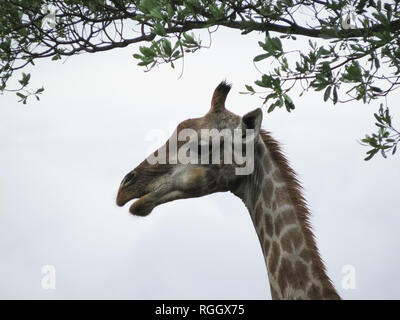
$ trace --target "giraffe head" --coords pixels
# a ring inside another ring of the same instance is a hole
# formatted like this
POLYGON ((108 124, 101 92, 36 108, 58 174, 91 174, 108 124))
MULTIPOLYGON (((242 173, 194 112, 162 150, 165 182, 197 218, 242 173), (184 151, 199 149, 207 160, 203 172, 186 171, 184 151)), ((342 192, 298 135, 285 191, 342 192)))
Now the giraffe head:
POLYGON ((258 108, 241 117, 225 109, 225 100, 231 88, 226 82, 221 82, 215 90, 212 98, 211 107, 207 114, 200 118, 186 120, 180 123, 170 139, 161 147, 125 176, 121 183, 116 200, 118 206, 122 206, 133 199, 138 199, 130 206, 130 212, 135 215, 147 216, 157 205, 179 199, 199 197, 217 192, 230 191, 234 192, 236 187, 240 185, 241 179, 245 179, 246 174, 237 174, 236 169, 244 166, 236 161, 234 155, 238 149, 243 157, 243 151, 248 151, 246 147, 250 144, 254 145, 259 139, 259 133, 262 120, 262 111, 258 108), (230 155, 232 161, 227 160, 230 155), (227 149, 229 154, 224 154, 227 149))

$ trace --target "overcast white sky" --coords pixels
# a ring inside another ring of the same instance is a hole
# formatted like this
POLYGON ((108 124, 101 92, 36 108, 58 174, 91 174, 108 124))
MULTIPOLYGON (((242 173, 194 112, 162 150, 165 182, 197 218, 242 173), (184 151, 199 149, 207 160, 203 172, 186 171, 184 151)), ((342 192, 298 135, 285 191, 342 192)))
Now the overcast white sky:
MULTIPOLYGON (((162 132, 167 136, 181 120, 204 115, 208 110, 212 93, 216 85, 225 78, 234 84, 226 104, 230 110, 241 115, 259 106, 261 101, 257 96, 239 95, 245 85, 260 77, 251 60, 261 52, 256 42, 264 37, 253 33, 244 37, 237 32, 222 29, 214 35, 212 47, 186 57, 183 77, 179 81, 180 63, 175 70, 165 65, 145 74, 132 57, 135 47, 115 51, 69 58, 65 63, 41 61, 33 71, 31 84, 47 88, 40 102, 32 101, 27 106, 17 103, 14 95, 0 96, 0 299, 49 299, 270 299, 267 275, 260 247, 248 213, 241 201, 229 193, 173 202, 158 207, 146 218, 132 217, 126 207, 120 208, 115 205, 115 197, 121 178, 148 155, 151 133, 162 132), (42 265, 54 265, 56 272, 56 290, 45 290, 41 288, 42 265)), ((379 156, 368 162, 362 161, 366 150, 356 141, 374 129, 372 113, 378 105, 347 104, 334 106, 330 103, 323 103, 322 94, 310 93, 301 98, 293 96, 298 109, 289 115, 284 109, 264 116, 263 127, 281 142, 305 189, 305 194, 313 214, 312 222, 319 247, 330 276, 344 299, 400 299, 400 269, 398 232, 400 221, 398 205, 399 156, 383 159, 379 156), (356 289, 346 291, 341 285, 342 267, 350 264, 356 269, 356 289)), ((398 93, 388 101, 397 104, 398 93)))

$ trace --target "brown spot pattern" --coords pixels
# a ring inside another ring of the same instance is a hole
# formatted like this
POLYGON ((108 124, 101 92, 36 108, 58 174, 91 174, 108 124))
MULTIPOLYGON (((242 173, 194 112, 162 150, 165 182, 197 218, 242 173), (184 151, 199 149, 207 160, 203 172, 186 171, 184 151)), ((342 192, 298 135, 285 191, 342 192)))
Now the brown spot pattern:
POLYGON ((274 274, 277 268, 278 262, 279 262, 280 252, 278 244, 274 241, 272 245, 272 248, 271 253, 268 259, 268 268, 271 274, 274 274))
POLYGON ((309 289, 307 293, 308 296, 313 300, 317 300, 322 299, 321 290, 320 288, 313 284, 309 289))
POLYGON ((272 215, 270 214, 265 214, 264 217, 265 231, 266 231, 268 235, 272 237, 274 230, 273 231, 273 226, 272 215))
POLYGON ((293 283, 295 279, 293 275, 293 269, 291 264, 290 261, 284 258, 281 262, 278 279, 278 284, 280 288, 282 293, 284 293, 285 289, 287 288, 289 283, 293 283))
POLYGON ((262 226, 258 233, 257 234, 259 239, 260 244, 262 244, 264 240, 265 236, 264 230, 262 226))
POLYGON ((267 257, 270 249, 270 241, 268 239, 264 239, 263 246, 264 256, 267 257))
POLYGON ((283 250, 289 253, 293 252, 292 251, 292 248, 290 236, 289 238, 288 235, 286 235, 281 238, 281 246, 283 250))
POLYGON ((271 292, 271 296, 273 300, 278 300, 280 298, 276 290, 271 286, 270 285, 271 292))
POLYGON ((278 207, 283 206, 281 205, 285 204, 289 203, 290 199, 287 191, 286 188, 282 187, 275 189, 275 199, 278 207))
POLYGON ((324 272, 321 267, 317 264, 313 262, 312 265, 312 273, 315 279, 322 281, 324 280, 326 276, 324 272))
POLYGON ((303 238, 301 232, 297 229, 291 229, 285 234, 283 235, 281 240, 282 242, 282 246, 284 250, 290 253, 294 252, 296 249, 300 248, 300 247, 303 242, 303 238))
POLYGON ((281 213, 283 219, 286 225, 287 224, 295 224, 297 221, 296 216, 294 210, 290 209, 288 209, 281 213))
POLYGON ((295 270, 296 276, 298 280, 299 289, 301 288, 305 288, 306 286, 306 284, 310 279, 307 267, 305 264, 300 261, 297 261, 295 265, 295 270))
POLYGON ((279 236, 282 228, 283 228, 283 224, 284 225, 282 217, 280 215, 275 218, 275 232, 276 236, 279 236))
POLYGON ((288 259, 284 258, 281 262, 278 279, 278 283, 280 288, 283 293, 286 288, 290 287, 294 289, 303 289, 306 287, 306 283, 310 280, 309 275, 307 269, 305 265, 298 260, 293 267, 292 263, 288 259))
POLYGON ((281 173, 280 174, 279 170, 276 170, 273 174, 272 176, 274 181, 279 183, 284 182, 284 180, 281 173))
POLYGON ((272 181, 269 179, 267 179, 264 186, 263 195, 264 201, 266 206, 271 207, 271 203, 273 195, 274 189, 272 181))
POLYGON ((309 262, 311 259, 311 254, 309 249, 305 248, 305 250, 304 248, 300 254, 300 256, 305 262, 309 262))
POLYGON ((261 219, 262 213, 262 207, 261 203, 259 203, 255 210, 254 222, 256 226, 258 226, 261 219))
POLYGON ((340 299, 340 298, 336 292, 334 288, 331 287, 333 286, 327 285, 323 287, 323 295, 324 299, 332 299, 332 300, 336 299, 340 299))
POLYGON ((265 155, 263 163, 264 165, 264 170, 267 175, 272 169, 272 164, 270 159, 267 155, 266 157, 265 155))

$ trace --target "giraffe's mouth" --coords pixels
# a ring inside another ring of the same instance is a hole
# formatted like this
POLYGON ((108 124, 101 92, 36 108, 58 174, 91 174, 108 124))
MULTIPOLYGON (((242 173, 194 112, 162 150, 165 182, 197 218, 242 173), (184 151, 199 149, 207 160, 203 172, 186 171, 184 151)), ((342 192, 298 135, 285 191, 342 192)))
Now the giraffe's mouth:
POLYGON ((121 207, 122 207, 132 200, 135 200, 131 205, 129 210, 132 214, 137 215, 144 216, 150 213, 152 208, 147 204, 152 202, 148 201, 150 193, 143 190, 138 192, 137 188, 132 188, 132 186, 126 186, 123 181, 121 184, 117 194, 116 200, 116 204, 121 207))
POLYGON ((118 192, 117 198, 116 202, 118 206, 123 206, 131 200, 136 200, 130 205, 129 212, 132 214, 138 216, 146 216, 150 214, 155 207, 161 204, 178 199, 184 198, 184 193, 173 188, 170 183, 161 183, 158 187, 151 191, 147 192, 143 190, 139 193, 133 192, 128 191, 122 186, 118 192))
POLYGON ((141 216, 146 216, 151 213, 151 212, 154 208, 156 206, 152 200, 152 193, 148 193, 135 200, 131 205, 129 209, 129 212, 134 215, 141 216))
POLYGON ((153 192, 147 193, 142 193, 138 195, 134 194, 130 194, 122 188, 120 188, 117 195, 116 204, 121 207, 122 207, 126 204, 132 200, 134 200, 129 209, 130 213, 140 216, 145 216, 149 214, 152 210, 154 208, 151 194, 153 192))

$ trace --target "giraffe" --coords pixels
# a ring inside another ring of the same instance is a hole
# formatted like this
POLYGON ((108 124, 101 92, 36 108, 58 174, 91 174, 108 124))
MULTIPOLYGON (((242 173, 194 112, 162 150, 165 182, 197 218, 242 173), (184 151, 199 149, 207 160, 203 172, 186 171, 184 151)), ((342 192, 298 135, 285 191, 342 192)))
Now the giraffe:
MULTIPOLYGON (((171 161, 176 158, 176 151, 171 148, 169 141, 153 153, 155 155, 166 152, 170 160, 164 164, 156 163, 152 164, 145 160, 125 176, 120 185, 116 200, 117 206, 124 206, 128 201, 138 198, 130 207, 129 211, 134 215, 147 216, 157 205, 179 199, 199 197, 218 192, 229 191, 243 201, 248 210, 260 243, 267 269, 272 299, 341 299, 326 273, 324 264, 321 260, 309 222, 309 211, 296 175, 283 154, 277 141, 273 139, 269 133, 261 129, 262 111, 258 108, 241 117, 225 109, 225 100, 232 86, 224 81, 218 85, 213 94, 209 111, 201 118, 185 120, 178 125, 174 134, 188 128, 198 133, 203 129, 228 129, 253 130, 254 134, 248 136, 243 134, 242 139, 253 139, 254 147, 253 157, 254 161, 254 170, 246 175, 235 174, 236 163, 198 164, 184 164, 171 161)), ((178 142, 177 150, 182 147, 182 142, 178 142)))

